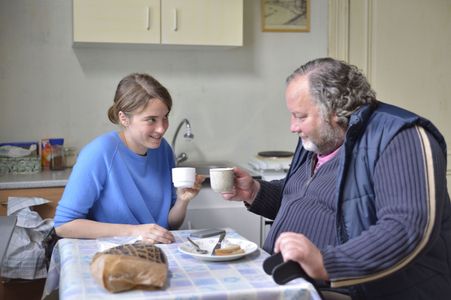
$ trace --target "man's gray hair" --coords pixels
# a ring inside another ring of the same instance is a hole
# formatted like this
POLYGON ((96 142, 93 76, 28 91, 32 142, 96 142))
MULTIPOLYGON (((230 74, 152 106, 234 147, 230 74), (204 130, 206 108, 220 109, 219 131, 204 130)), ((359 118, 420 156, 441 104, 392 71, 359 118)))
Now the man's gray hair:
POLYGON ((339 119, 339 124, 343 126, 347 126, 350 115, 360 107, 365 104, 372 104, 376 103, 376 96, 365 76, 361 73, 357 67, 335 59, 329 58, 320 58, 308 62, 294 71, 286 80, 287 84, 299 76, 307 76, 310 84, 310 92, 314 100, 320 105, 322 112, 328 114, 335 113, 339 119))

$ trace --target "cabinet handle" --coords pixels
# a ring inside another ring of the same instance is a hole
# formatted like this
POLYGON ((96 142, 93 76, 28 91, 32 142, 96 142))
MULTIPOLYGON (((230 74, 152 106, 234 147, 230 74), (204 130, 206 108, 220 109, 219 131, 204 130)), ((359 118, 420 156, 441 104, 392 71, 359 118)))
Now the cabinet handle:
POLYGON ((174 9, 174 13, 173 14, 174 18, 173 22, 174 20, 173 26, 174 24, 173 28, 173 31, 177 31, 178 29, 177 14, 177 9, 174 9))
POLYGON ((151 14, 151 8, 149 7, 147 7, 147 29, 149 32, 150 28, 151 14))

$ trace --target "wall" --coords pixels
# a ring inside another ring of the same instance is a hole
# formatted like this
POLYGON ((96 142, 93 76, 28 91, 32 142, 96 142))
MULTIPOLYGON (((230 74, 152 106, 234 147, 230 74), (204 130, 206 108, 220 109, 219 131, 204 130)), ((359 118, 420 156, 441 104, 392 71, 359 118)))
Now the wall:
POLYGON ((380 99, 407 108, 432 120, 435 125, 441 130, 449 144, 451 140, 451 129, 449 119, 451 112, 450 98, 451 92, 451 62, 449 58, 451 51, 451 1, 447 0, 399 0, 395 1, 385 0, 359 1, 351 0, 351 28, 357 28, 362 27, 368 30, 362 35, 354 31, 351 32, 351 40, 357 41, 350 49, 350 61, 366 60, 363 64, 373 85, 380 99), (366 26, 358 26, 360 21, 354 19, 356 9, 366 11, 366 26), (364 36, 363 40, 366 45, 362 47, 363 43, 354 37, 364 36))
MULTIPOLYGON (((432 0, 428 1, 418 0, 329 0, 331 35, 329 42, 329 53, 333 56, 349 61, 365 71, 380 100, 404 107, 428 118, 440 129, 449 146, 451 142, 451 128, 449 118, 451 111, 450 99, 451 91, 451 61, 449 57, 451 50, 451 0, 432 0)), ((447 169, 448 189, 451 190, 451 155, 448 150, 448 165, 447 169)))
POLYGON ((447 0, 433 0, 429 1, 415 0, 330 0, 330 8, 333 24, 340 28, 333 31, 330 40, 333 50, 331 54, 359 66, 367 75, 380 100, 404 107, 428 118, 440 129, 449 145, 451 141, 451 129, 449 121, 451 110, 449 97, 451 93, 451 62, 448 57, 451 52, 451 2, 447 0))
POLYGON ((72 47, 72 2, 68 0, 0 0, 0 141, 29 140, 60 136, 65 138, 66 143, 80 147, 102 132, 116 129, 107 119, 106 112, 112 101, 116 85, 122 77, 132 72, 147 72, 153 75, 169 89, 175 102, 170 118, 171 125, 166 135, 167 140, 171 141, 176 126, 185 116, 191 121, 195 138, 190 144, 180 139, 177 143, 178 150, 187 150, 192 159, 230 160, 245 163, 260 150, 289 150, 294 148, 297 137, 289 132, 289 116, 286 110, 283 96, 285 79, 296 67, 310 59, 327 55, 327 0, 311 0, 311 33, 262 33, 260 27, 260 0, 244 0, 244 47, 232 48, 207 47, 194 49, 158 46, 154 47, 72 47))
MULTIPOLYGON (((365 67, 379 98, 391 103, 402 106, 428 118, 440 129, 449 146, 451 142, 451 125, 449 117, 451 113, 450 97, 451 93, 451 62, 449 58, 451 51, 451 0, 433 0, 429 1, 415 0, 399 0, 395 1, 383 0, 361 1, 351 0, 351 16, 358 15, 352 12, 362 9, 366 11, 367 21, 366 26, 367 30, 363 36, 366 46, 361 48, 357 43, 350 50, 350 59, 358 61, 359 56, 365 59, 365 67), (362 54, 361 49, 366 49, 362 54)), ((448 190, 451 190, 451 170, 449 166, 447 171, 448 190)), ((351 17, 351 24, 359 21, 351 17)), ((351 40, 358 35, 352 33, 351 40)), ((448 166, 451 162, 448 154, 448 166)))

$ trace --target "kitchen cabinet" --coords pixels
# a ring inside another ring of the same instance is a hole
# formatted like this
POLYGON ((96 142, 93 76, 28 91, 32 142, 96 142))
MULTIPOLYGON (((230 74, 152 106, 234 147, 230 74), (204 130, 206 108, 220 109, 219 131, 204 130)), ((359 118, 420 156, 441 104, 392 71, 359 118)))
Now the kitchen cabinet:
POLYGON ((73 42, 100 43, 151 44, 180 45, 208 45, 239 46, 243 45, 243 0, 73 0, 73 42))
POLYGON ((7 215, 7 205, 8 197, 38 197, 43 198, 50 201, 49 203, 41 205, 34 206, 33 210, 37 211, 42 218, 53 218, 55 213, 56 207, 61 197, 65 187, 46 187, 44 188, 34 188, 12 189, 8 189, 0 190, 0 215, 7 215))
POLYGON ((31 174, 12 174, 0 176, 0 215, 6 215, 7 211, 7 207, 8 197, 36 197, 43 198, 50 201, 49 203, 32 207, 44 218, 53 218, 56 208, 64 190, 66 184, 71 172, 70 168, 64 170, 56 171, 43 170, 42 172, 31 174))
MULTIPOLYGON (((64 190, 64 187, 60 186, 58 187, 16 188, 0 189, 0 215, 7 215, 7 205, 8 197, 39 197, 52 201, 46 204, 34 206, 33 210, 37 211, 42 218, 53 218, 58 201, 59 201, 64 190)), ((1 278, 0 283, 0 299, 22 299, 37 300, 41 299, 45 283, 45 279, 36 279, 32 280, 20 279, 7 279, 1 278)), ((29 175, 34 178, 41 174, 29 175)), ((25 175, 19 178, 26 178, 25 175)), ((5 183, 0 181, 3 185, 5 183)), ((0 179, 6 179, 4 177, 0 179)))

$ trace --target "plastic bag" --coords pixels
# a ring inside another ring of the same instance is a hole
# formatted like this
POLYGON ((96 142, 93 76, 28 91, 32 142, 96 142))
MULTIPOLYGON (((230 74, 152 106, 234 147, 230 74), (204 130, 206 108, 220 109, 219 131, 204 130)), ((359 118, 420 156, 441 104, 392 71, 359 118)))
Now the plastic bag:
POLYGON ((148 243, 138 241, 132 244, 126 244, 111 248, 105 251, 96 253, 92 260, 90 267, 93 276, 97 282, 110 292, 118 292, 133 289, 156 289, 163 288, 166 284, 168 273, 168 265, 166 256, 160 248, 148 243))
POLYGON ((7 215, 17 215, 17 222, 1 268, 1 276, 5 278, 35 279, 46 278, 47 274, 47 269, 45 261, 45 248, 42 243, 44 239, 53 228, 53 219, 45 219, 44 221, 36 211, 31 210, 31 207, 44 204, 51 201, 45 199, 36 197, 32 198, 9 197, 8 202, 7 215))

